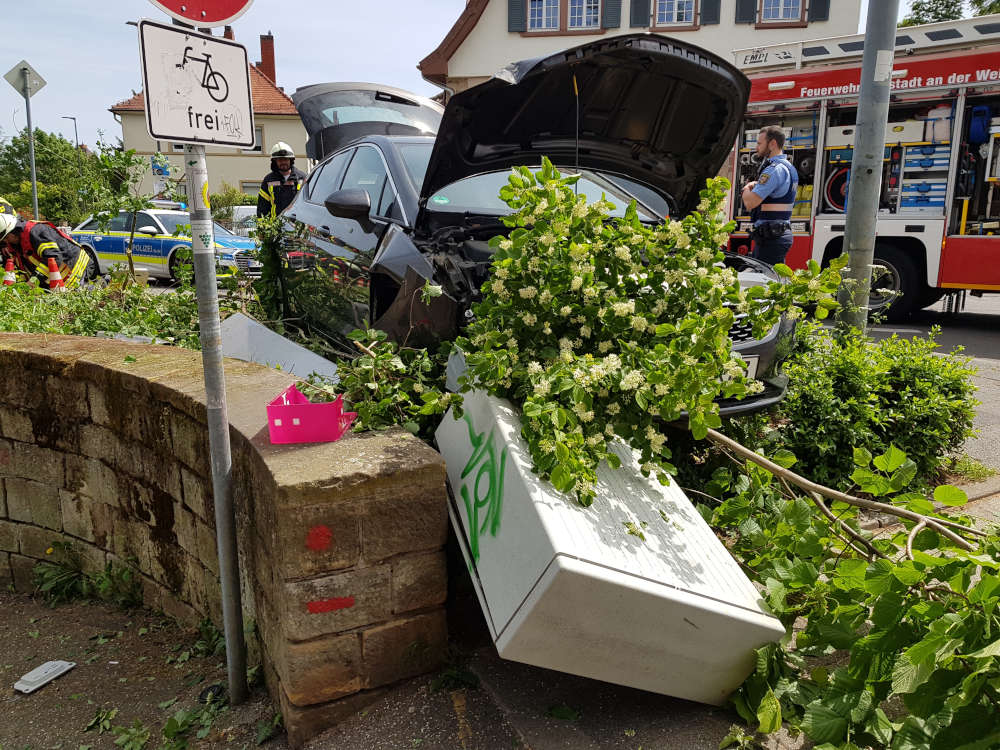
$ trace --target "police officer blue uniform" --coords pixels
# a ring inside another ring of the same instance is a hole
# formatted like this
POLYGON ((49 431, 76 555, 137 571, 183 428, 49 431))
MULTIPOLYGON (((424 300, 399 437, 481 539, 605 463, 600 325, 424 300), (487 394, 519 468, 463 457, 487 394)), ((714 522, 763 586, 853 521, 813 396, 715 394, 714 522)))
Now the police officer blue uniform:
POLYGON ((798 174, 783 152, 764 160, 752 192, 762 199, 762 203, 750 212, 753 223, 753 256, 772 265, 783 262, 792 243, 791 218, 797 192, 798 174))

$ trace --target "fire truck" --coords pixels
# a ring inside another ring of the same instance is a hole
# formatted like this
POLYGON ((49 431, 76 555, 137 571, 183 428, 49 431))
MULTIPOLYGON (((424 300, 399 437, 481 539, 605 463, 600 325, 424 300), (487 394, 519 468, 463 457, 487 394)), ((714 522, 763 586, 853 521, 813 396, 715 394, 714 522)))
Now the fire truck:
MULTIPOLYGON (((870 307, 898 320, 949 295, 949 303, 960 304, 967 292, 977 296, 1000 292, 1000 100, 1000 15, 898 29, 891 79, 892 90, 884 150, 875 251, 876 263, 887 270, 874 286, 883 292, 873 292, 870 307)), ((759 128, 777 124, 786 134, 786 152, 798 171, 800 180, 792 220, 794 241, 785 263, 802 268, 810 258, 824 264, 842 253, 846 203, 853 151, 864 39, 863 34, 735 51, 736 63, 751 77, 752 87, 743 136, 734 151, 731 170, 734 191, 730 201, 737 228, 730 241, 731 251, 748 253, 750 218, 739 197, 742 185, 756 177, 759 166, 753 150, 759 128)))

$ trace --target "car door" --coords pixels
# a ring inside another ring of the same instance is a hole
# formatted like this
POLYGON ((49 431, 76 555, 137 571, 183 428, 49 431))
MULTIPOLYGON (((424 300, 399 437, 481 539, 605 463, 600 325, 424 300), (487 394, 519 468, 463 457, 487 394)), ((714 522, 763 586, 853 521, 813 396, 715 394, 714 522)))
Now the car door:
POLYGON ((314 169, 305 185, 283 215, 302 224, 303 239, 299 245, 286 244, 285 250, 289 265, 293 268, 305 268, 314 266, 317 259, 329 256, 343 257, 348 254, 330 240, 331 217, 324 205, 324 200, 330 195, 340 189, 344 171, 354 153, 354 148, 349 148, 329 158, 314 169))
POLYGON ((157 274, 165 269, 166 260, 164 256, 163 248, 167 234, 159 221, 152 214, 145 212, 140 212, 136 214, 135 235, 132 249, 133 263, 137 270, 143 270, 153 274, 157 274), (156 230, 156 234, 147 234, 139 230, 150 227, 156 230))
POLYGON ((122 210, 118 215, 111 218, 104 232, 96 231, 93 237, 94 248, 98 256, 101 267, 107 269, 108 267, 127 263, 125 248, 128 239, 131 220, 131 214, 122 210))
POLYGON ((367 258, 371 257, 389 223, 403 219, 396 190, 385 159, 381 151, 373 145, 366 144, 357 147, 346 170, 340 186, 340 190, 361 189, 368 193, 371 208, 369 214, 369 227, 356 220, 331 216, 329 241, 342 250, 345 257, 363 255, 367 258))

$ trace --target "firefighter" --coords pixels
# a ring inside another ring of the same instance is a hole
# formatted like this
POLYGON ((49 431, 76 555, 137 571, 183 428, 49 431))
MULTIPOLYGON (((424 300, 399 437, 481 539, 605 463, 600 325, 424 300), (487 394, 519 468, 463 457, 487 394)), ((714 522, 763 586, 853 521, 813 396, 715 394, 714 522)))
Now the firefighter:
POLYGON ((59 279, 66 288, 77 286, 88 277, 91 262, 89 254, 67 235, 61 232, 51 223, 20 219, 10 204, 0 198, 0 246, 5 260, 12 259, 15 268, 21 278, 37 278, 43 288, 49 288, 54 279, 50 272, 49 260, 53 260, 59 279))
POLYGON ((791 219, 797 191, 798 173, 783 152, 785 136, 780 127, 768 126, 761 129, 758 135, 756 153, 763 161, 757 179, 744 186, 741 196, 744 206, 751 211, 753 246, 752 256, 772 265, 783 263, 792 243, 791 219))
POLYGON ((279 142, 272 147, 270 154, 271 158, 270 164, 271 170, 262 181, 257 202, 257 217, 272 216, 282 213, 293 200, 304 182, 306 175, 294 167, 294 152, 287 143, 279 142))

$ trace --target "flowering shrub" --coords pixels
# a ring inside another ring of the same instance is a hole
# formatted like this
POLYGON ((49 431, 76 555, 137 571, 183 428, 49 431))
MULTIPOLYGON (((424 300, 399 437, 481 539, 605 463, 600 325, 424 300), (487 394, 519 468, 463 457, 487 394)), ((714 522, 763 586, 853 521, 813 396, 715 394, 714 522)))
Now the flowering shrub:
POLYGON ((710 180, 696 212, 683 219, 652 227, 640 223, 634 204, 621 219, 609 219, 610 202, 589 203, 574 191, 575 177, 562 177, 547 159, 536 175, 524 167, 514 170, 500 196, 517 212, 506 219, 512 234, 490 241, 495 250, 492 271, 465 337, 456 342, 469 363, 468 387, 484 388, 491 394, 510 399, 523 408, 523 429, 536 470, 562 492, 572 491, 583 505, 593 501, 597 465, 603 460, 616 468, 620 461, 609 449, 609 439, 620 438, 641 453, 642 469, 666 484, 673 469, 663 425, 686 415, 691 432, 700 439, 721 423, 715 399, 744 397, 762 391, 762 384, 746 376, 745 363, 733 350, 728 333, 737 313, 746 315, 757 336, 763 336, 783 313, 799 315, 798 303, 814 302, 820 318, 837 306, 830 296, 838 287, 846 257, 822 272, 817 264, 794 274, 786 265, 775 268, 788 282, 742 290, 735 271, 724 266, 722 248, 732 228, 719 210, 730 185, 724 178, 710 180))

